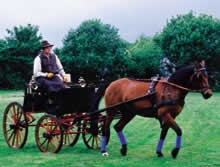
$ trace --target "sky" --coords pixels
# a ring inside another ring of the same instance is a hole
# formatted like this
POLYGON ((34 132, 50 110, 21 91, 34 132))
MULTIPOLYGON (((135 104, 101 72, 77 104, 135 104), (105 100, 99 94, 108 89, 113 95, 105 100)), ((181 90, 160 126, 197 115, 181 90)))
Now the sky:
POLYGON ((6 36, 7 36, 6 29, 11 29, 15 26, 30 24, 37 25, 39 26, 39 31, 45 39, 52 43, 57 47, 62 47, 62 41, 70 29, 75 29, 84 21, 90 19, 100 19, 105 24, 110 24, 119 29, 119 33, 122 38, 130 42, 134 42, 141 35, 152 36, 156 33, 161 32, 167 21, 178 14, 186 14, 192 10, 195 14, 201 14, 199 13, 207 14, 220 19, 220 0, 6 0, 1 0, 0 13, 0 40, 6 36))

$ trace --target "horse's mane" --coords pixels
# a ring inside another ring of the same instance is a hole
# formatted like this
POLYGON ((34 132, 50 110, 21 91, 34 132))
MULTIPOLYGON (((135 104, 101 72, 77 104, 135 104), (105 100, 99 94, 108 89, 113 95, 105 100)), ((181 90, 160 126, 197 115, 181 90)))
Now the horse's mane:
POLYGON ((188 81, 190 76, 191 76, 194 71, 194 66, 192 65, 190 65, 179 69, 170 76, 168 80, 169 82, 183 86, 186 86, 187 81, 188 81))

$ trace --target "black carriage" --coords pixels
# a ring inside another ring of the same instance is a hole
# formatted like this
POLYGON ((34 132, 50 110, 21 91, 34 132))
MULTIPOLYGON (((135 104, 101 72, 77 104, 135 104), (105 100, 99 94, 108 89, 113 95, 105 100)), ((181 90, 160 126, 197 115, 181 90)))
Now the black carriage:
MULTIPOLYGON (((100 136, 102 127, 104 123, 105 116, 99 113, 95 114, 88 113, 91 109, 91 107, 96 108, 98 107, 94 105, 94 98, 96 98, 97 87, 94 84, 83 87, 78 84, 69 84, 69 87, 52 95, 38 86, 38 84, 34 81, 32 81, 26 86, 23 106, 17 102, 10 103, 6 108, 4 113, 3 124, 4 137, 9 147, 16 149, 21 148, 25 145, 27 139, 29 127, 36 126, 35 131, 35 137, 37 145, 42 152, 51 152, 55 153, 59 151, 63 145, 71 146, 75 145, 81 133, 86 147, 93 149, 98 149, 100 146, 100 136), (46 113, 36 121, 36 117, 32 116, 36 113, 46 113), (96 132, 92 131, 91 126, 92 120, 96 127, 96 132)), ((95 102, 97 106, 98 102, 95 102)))

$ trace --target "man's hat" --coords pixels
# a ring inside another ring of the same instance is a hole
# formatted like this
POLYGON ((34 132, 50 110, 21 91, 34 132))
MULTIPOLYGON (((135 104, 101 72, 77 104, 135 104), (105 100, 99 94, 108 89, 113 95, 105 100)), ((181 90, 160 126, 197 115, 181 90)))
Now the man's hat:
POLYGON ((52 47, 54 45, 50 44, 47 40, 43 40, 45 41, 42 41, 41 46, 42 49, 49 48, 47 47, 52 47))

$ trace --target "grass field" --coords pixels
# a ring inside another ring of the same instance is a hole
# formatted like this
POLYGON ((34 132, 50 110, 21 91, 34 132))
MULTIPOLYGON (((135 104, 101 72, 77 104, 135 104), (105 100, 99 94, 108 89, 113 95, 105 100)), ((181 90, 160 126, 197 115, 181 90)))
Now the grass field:
POLYGON ((165 158, 157 158, 155 152, 156 147, 160 132, 159 122, 154 119, 148 119, 140 117, 136 117, 124 130, 128 143, 128 154, 126 157, 122 157, 119 152, 120 146, 117 136, 114 130, 112 129, 111 139, 107 149, 110 155, 109 157, 102 157, 99 151, 87 149, 81 138, 74 147, 63 147, 58 154, 45 153, 41 153, 38 149, 35 143, 34 132, 34 128, 29 129, 28 141, 23 149, 17 150, 10 149, 7 145, 4 139, 2 129, 2 122, 4 109, 10 102, 15 101, 22 102, 23 98, 18 96, 23 95, 21 91, 0 91, 0 167, 4 167, 9 166, 11 167, 26 166, 60 167, 62 166, 67 167, 71 166, 76 167, 99 167, 103 166, 108 167, 134 167, 157 167, 161 166, 166 167, 202 167, 200 166, 209 167, 220 166, 220 93, 214 93, 213 97, 207 101, 203 99, 200 94, 189 94, 186 99, 186 104, 184 110, 177 119, 178 122, 183 131, 183 146, 176 160, 172 159, 170 153, 175 144, 175 136, 174 131, 170 130, 166 139, 163 151, 165 158))

